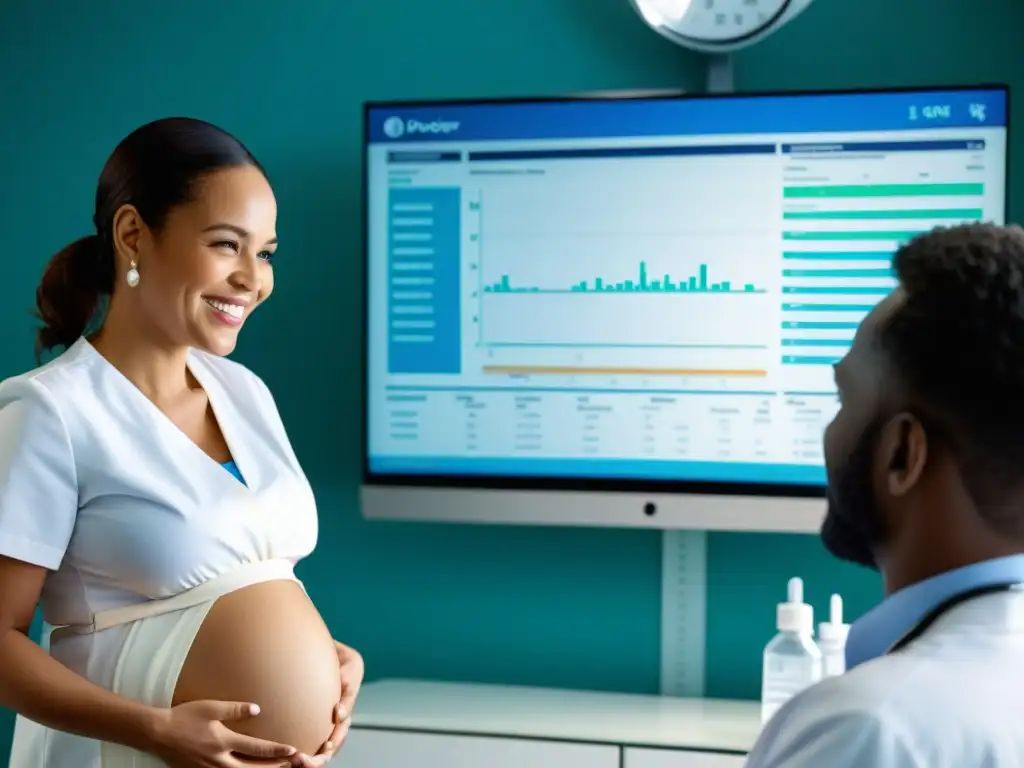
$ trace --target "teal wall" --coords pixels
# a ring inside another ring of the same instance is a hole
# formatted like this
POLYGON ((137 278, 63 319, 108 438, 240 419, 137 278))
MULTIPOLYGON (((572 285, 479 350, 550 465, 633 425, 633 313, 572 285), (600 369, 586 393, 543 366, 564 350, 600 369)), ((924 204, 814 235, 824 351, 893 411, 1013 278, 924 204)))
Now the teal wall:
MULTIPOLYGON (((205 117, 239 134, 270 169, 281 204, 277 295, 245 331, 238 356, 268 380, 316 490, 323 524, 319 550, 302 570, 310 590, 334 633, 365 651, 370 678, 395 675, 650 692, 658 686, 660 535, 639 531, 495 528, 368 523, 358 516, 360 388, 360 101, 370 98, 545 94, 625 87, 702 87, 700 60, 647 32, 624 0, 309 0, 298 4, 263 0, 177 0, 171 4, 100 0, 54 3, 8 0, 0 4, 0 202, 4 277, 0 286, 0 377, 31 367, 33 291, 48 254, 88 230, 95 176, 115 141, 145 120, 176 113, 205 117)), ((1004 81, 1024 86, 1024 5, 1017 0, 822 0, 779 36, 738 57, 737 87, 750 90, 1004 81)), ((873 576, 831 562, 813 537, 714 534, 709 545, 708 694, 720 696, 757 696, 760 649, 772 630, 773 608, 790 574, 801 574, 820 613, 831 589, 841 590, 855 615, 879 597, 873 576)), ((1015 153, 1013 183, 1020 190, 1023 152, 1015 153)), ((6 723, 0 720, 0 756, 6 752, 6 723)))

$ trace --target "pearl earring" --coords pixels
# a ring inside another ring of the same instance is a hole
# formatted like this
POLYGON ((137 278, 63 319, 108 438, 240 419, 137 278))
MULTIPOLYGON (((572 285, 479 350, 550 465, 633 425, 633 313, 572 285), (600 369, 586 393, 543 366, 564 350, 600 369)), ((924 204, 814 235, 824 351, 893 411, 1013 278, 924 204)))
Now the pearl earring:
POLYGON ((140 275, 137 269, 135 260, 130 261, 130 267, 126 274, 126 281, 129 287, 136 287, 140 280, 140 275))

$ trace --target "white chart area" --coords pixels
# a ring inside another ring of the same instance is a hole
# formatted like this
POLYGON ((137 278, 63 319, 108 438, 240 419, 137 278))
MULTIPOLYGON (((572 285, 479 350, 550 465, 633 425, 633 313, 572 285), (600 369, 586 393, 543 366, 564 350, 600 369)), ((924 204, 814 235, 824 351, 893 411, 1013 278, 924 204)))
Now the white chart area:
POLYGON ((726 364, 748 363, 758 355, 736 354, 736 350, 765 350, 773 340, 768 325, 778 321, 778 273, 773 260, 781 201, 776 157, 726 157, 547 163, 540 174, 480 181, 480 342, 489 349, 584 349, 589 363, 609 365, 636 364, 637 360, 659 365, 707 364, 717 356, 726 364))
POLYGON ((822 433, 838 407, 831 368, 848 350, 861 319, 895 287, 891 256, 908 239, 937 225, 1004 218, 1005 128, 968 129, 629 141, 592 140, 585 146, 702 145, 771 145, 771 151, 637 157, 522 157, 473 161, 473 153, 572 147, 572 142, 500 142, 416 148, 458 153, 459 161, 390 164, 384 146, 369 149, 369 450, 383 471, 671 478, 751 482, 822 482, 822 433), (875 141, 881 149, 830 154, 801 146, 875 141), (952 141, 911 151, 883 148, 886 143, 952 141))

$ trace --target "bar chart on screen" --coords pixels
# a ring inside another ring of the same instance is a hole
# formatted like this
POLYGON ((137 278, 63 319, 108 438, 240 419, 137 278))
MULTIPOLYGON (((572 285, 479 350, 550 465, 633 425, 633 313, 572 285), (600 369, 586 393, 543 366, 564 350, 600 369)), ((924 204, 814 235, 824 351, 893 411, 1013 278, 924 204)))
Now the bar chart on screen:
MULTIPOLYGON (((756 224, 738 228, 710 209, 734 190, 728 179, 698 198, 676 189, 676 195, 661 195, 645 204, 643 188, 626 189, 631 205, 602 190, 547 189, 540 196, 527 185, 482 193, 480 207, 478 312, 480 344, 490 349, 637 350, 696 350, 729 353, 764 350, 771 344, 779 281, 770 241, 756 224)), ((740 369, 741 354, 723 357, 723 369, 740 369)), ((775 224, 763 216, 766 228, 775 224)))

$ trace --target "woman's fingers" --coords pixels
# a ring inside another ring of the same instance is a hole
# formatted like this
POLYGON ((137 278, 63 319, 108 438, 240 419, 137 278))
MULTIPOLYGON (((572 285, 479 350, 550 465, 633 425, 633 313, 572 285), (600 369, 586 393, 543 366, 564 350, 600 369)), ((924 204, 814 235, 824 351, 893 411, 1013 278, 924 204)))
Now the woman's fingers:
MULTIPOLYGON (((231 751, 247 757, 269 760, 290 758, 296 754, 296 750, 290 746, 229 731, 228 747, 231 751)), ((286 765, 288 761, 284 760, 282 764, 286 765)))
POLYGON ((342 732, 346 721, 342 719, 336 719, 334 728, 326 743, 321 748, 318 753, 333 751, 341 742, 342 732))
POLYGON ((213 719, 223 722, 234 721, 253 717, 258 715, 260 710, 257 704, 245 702, 210 701, 196 702, 194 706, 202 709, 203 713, 213 719))
POLYGON ((226 755, 217 765, 221 768, 292 768, 301 764, 294 763, 292 758, 283 760, 262 760, 256 761, 237 757, 233 755, 226 755))
POLYGON ((302 755, 301 760, 299 764, 300 768, 323 768, 328 765, 329 761, 333 758, 333 752, 329 753, 321 753, 314 756, 302 755))
POLYGON ((350 716, 354 708, 359 691, 359 686, 353 685, 345 687, 339 705, 342 718, 350 716))
POLYGON ((335 732, 333 740, 334 748, 336 751, 343 744, 349 732, 352 722, 351 718, 346 717, 339 725, 335 732))

